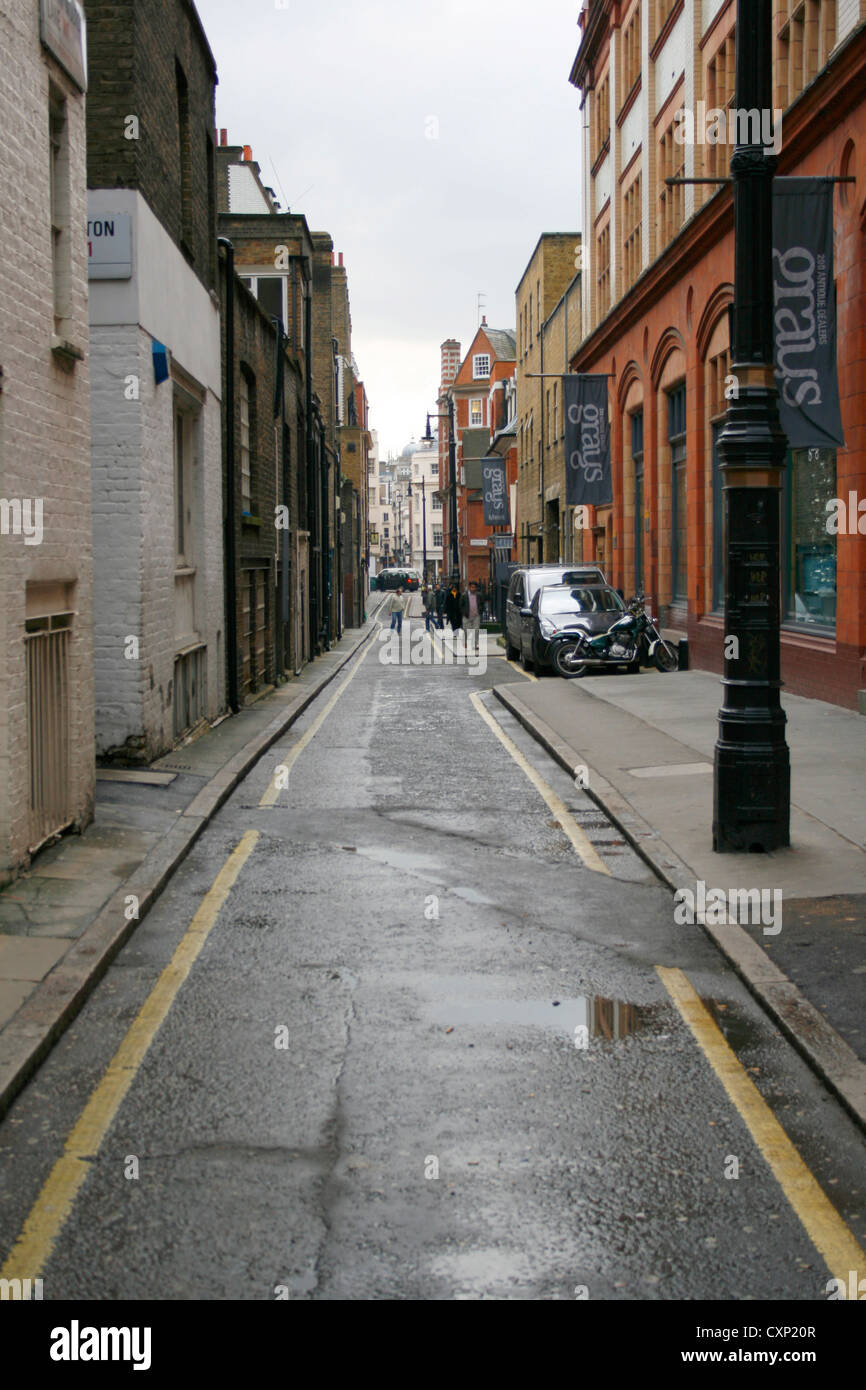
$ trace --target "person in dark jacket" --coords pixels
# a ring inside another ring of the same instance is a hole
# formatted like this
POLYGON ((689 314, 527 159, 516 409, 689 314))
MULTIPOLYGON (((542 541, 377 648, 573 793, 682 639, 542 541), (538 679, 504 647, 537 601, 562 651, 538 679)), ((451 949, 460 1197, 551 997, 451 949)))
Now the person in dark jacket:
POLYGON ((462 618, 459 583, 456 579, 449 586, 445 601, 445 614, 453 631, 462 630, 462 618))
POLYGON ((435 609, 438 626, 440 629, 444 628, 444 618, 446 595, 446 590, 441 578, 437 586, 435 597, 436 602, 435 609))

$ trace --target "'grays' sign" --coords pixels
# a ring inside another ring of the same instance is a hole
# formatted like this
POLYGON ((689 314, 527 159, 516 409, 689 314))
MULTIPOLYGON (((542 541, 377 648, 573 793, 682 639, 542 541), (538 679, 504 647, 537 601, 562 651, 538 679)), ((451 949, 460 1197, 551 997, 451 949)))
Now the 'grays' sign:
POLYGON ((507 525, 509 521, 505 466, 504 460, 498 456, 485 457, 481 462, 482 491, 484 524, 490 526, 507 525))
POLYGON ((566 416, 565 442, 566 450, 566 505, 599 505, 611 502, 612 498, 607 375, 570 374, 563 377, 563 399, 566 416))
POLYGON ((836 315, 833 246, 833 182, 825 178, 776 177, 773 181, 773 250, 775 373, 781 422, 791 448, 844 447, 836 365, 836 315))

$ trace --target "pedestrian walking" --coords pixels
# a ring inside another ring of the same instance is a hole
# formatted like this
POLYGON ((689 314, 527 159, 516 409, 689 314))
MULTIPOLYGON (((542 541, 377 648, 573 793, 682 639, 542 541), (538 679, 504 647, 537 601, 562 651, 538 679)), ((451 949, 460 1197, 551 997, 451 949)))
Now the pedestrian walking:
POLYGON ((471 580, 468 590, 460 596, 460 609, 466 634, 467 648, 473 646, 478 651, 481 613, 481 606, 476 582, 471 580))
POLYGON ((392 595, 387 607, 387 611, 391 614, 390 630, 396 629, 399 635, 402 633, 402 623, 406 600, 403 595, 403 591, 400 586, 392 595))
POLYGON ((453 580, 446 595, 445 602, 445 614, 454 632, 462 629, 462 615, 460 601, 459 581, 453 580))
POLYGON ((444 619, 446 596, 446 590, 444 584, 440 578, 437 586, 435 598, 436 602, 436 616, 438 627, 443 630, 445 618, 444 619))
POLYGON ((427 583, 423 592, 422 601, 424 611, 425 629, 428 633, 431 628, 431 624, 436 627, 436 596, 431 585, 427 583))

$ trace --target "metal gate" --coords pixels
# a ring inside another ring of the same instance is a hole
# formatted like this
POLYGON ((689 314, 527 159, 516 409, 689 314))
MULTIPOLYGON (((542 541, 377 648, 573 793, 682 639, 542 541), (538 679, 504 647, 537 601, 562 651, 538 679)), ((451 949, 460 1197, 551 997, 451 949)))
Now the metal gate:
POLYGON ((29 850, 33 852, 50 837, 71 824, 69 763, 70 745, 69 722, 69 655, 71 635, 71 615, 52 616, 27 620, 25 635, 28 738, 29 850))

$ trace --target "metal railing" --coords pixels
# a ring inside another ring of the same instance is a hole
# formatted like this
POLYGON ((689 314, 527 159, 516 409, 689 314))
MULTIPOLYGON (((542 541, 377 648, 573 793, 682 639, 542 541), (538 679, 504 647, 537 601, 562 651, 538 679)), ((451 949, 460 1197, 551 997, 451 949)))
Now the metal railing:
POLYGON ((71 824, 69 762, 70 744, 69 721, 69 655, 71 639, 71 615, 63 614, 28 621, 25 636, 27 693, 29 823, 28 838, 30 852, 71 824))

